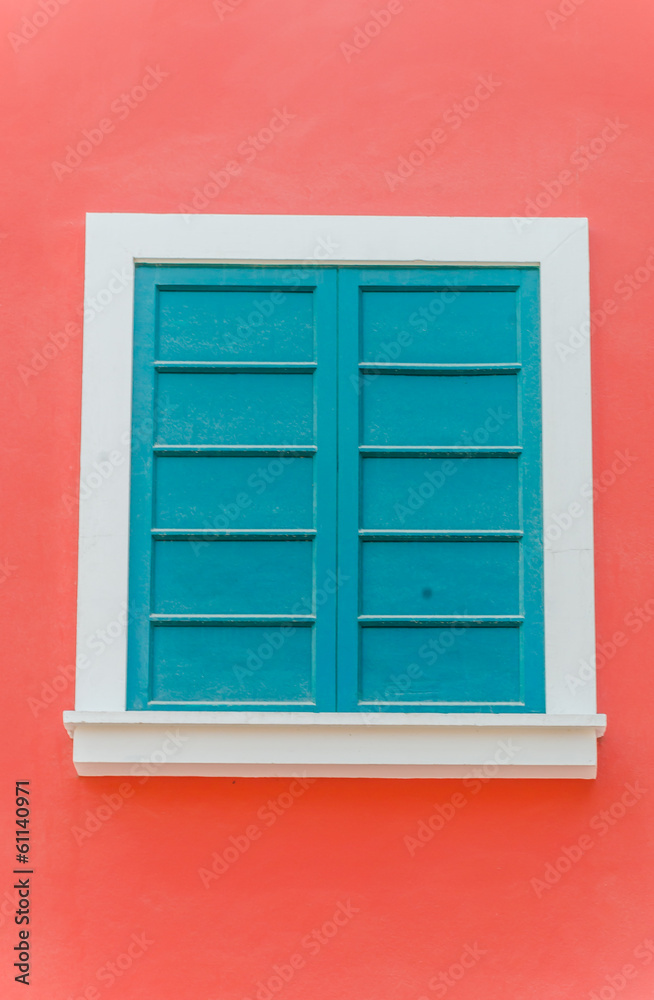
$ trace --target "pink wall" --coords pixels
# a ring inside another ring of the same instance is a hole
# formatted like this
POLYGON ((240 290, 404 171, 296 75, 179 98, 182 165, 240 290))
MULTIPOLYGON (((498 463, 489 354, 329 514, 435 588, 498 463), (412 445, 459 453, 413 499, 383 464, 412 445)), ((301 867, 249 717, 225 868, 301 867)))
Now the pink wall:
POLYGON ((413 1000, 451 995, 459 1000, 542 1000, 649 996, 654 986, 652 905, 654 805, 650 685, 654 647, 652 388, 653 377, 654 237, 651 43, 654 11, 647 1, 563 0, 558 18, 554 0, 444 3, 402 0, 373 5, 386 25, 366 47, 353 49, 371 4, 341 0, 231 0, 216 11, 209 0, 114 0, 108 3, 7 0, 2 7, 2 93, 7 137, 2 167, 6 209, 1 231, 4 324, 1 381, 3 481, 0 586, 6 715, 1 731, 4 761, 0 952, 2 996, 22 995, 11 968, 16 929, 10 916, 13 777, 31 779, 34 821, 33 1000, 112 996, 135 1000, 254 1000, 258 982, 285 965, 284 1000, 413 1000), (593 308, 614 302, 597 318, 593 339, 595 474, 607 473, 596 502, 598 637, 605 643, 622 633, 599 674, 599 706, 610 715, 597 781, 499 781, 317 781, 287 807, 289 780, 130 778, 77 778, 60 712, 73 706, 75 595, 81 343, 76 331, 83 294, 84 212, 177 212, 229 160, 241 167, 205 209, 211 212, 520 216, 548 184, 539 212, 590 217, 593 308), (429 842, 410 851, 404 839, 458 791, 467 799, 429 842), (254 823, 262 832, 223 874, 209 881, 200 871, 254 823), (438 127, 446 135, 426 162, 399 182, 385 177, 438 127), (107 129, 101 142, 68 171, 54 167, 89 129, 107 129), (278 108, 293 116, 270 144, 257 151, 250 143, 278 108), (490 92, 464 120, 454 106, 474 94, 480 77, 491 80, 490 92), (621 122, 611 142, 597 141, 591 161, 581 149, 603 133, 607 119, 621 122), (154 88, 124 102, 151 67, 163 71, 154 88), (457 963, 464 954, 469 967, 458 982, 433 979, 457 963), (132 957, 117 980, 107 968, 131 944, 132 957), (82 825, 100 808, 99 828, 78 845, 82 825), (340 926, 331 939, 318 930, 341 906, 340 926), (633 457, 618 477, 608 472, 618 451, 633 457), (264 806, 281 795, 278 817, 264 806))

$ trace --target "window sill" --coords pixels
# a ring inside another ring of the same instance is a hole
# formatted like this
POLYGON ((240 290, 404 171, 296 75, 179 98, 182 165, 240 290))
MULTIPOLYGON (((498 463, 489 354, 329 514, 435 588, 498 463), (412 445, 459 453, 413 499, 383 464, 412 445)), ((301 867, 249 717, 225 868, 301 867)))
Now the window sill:
POLYGON ((438 778, 489 777, 528 778, 595 778, 597 769, 597 739, 605 732, 605 715, 335 713, 134 711, 64 711, 64 724, 74 743, 73 761, 79 775, 125 775, 146 773, 183 776, 231 776, 252 777, 301 775, 315 777, 438 778))

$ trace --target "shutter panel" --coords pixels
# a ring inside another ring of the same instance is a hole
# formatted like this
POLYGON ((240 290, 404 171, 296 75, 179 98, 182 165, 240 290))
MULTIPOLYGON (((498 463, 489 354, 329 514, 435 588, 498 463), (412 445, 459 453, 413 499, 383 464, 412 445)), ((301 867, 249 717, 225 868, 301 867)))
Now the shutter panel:
POLYGON ((544 711, 544 690, 538 269, 342 269, 339 279, 339 573, 354 583, 339 594, 338 686, 340 710, 431 711, 544 711))
POLYGON ((129 698, 130 708, 335 709, 335 600, 325 600, 316 621, 320 583, 335 577, 336 466, 335 273, 317 269, 300 271, 281 268, 183 267, 140 265, 136 275, 130 577, 129 698))
POLYGON ((304 269, 139 265, 136 276, 129 635, 129 708, 162 708, 432 711, 543 711, 544 703, 539 305, 537 269, 308 268, 304 269), (337 416, 336 354, 339 358, 337 416))

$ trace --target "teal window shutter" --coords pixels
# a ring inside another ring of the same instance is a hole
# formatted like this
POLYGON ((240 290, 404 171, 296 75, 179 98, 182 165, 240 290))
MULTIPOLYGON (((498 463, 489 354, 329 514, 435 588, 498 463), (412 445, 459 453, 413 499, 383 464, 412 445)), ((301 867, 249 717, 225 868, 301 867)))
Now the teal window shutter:
POLYGON ((541 456, 538 269, 406 269, 344 269, 339 276, 339 570, 356 582, 339 598, 338 643, 339 706, 340 710, 429 711, 544 711, 541 456))
POLYGON ((335 272, 331 271, 260 268, 140 266, 136 270, 136 285, 130 571, 129 698, 131 708, 335 710, 335 600, 333 595, 317 609, 317 581, 330 581, 335 566, 336 488, 335 272))
POLYGON ((130 708, 334 711, 544 711, 541 451, 538 273, 537 268, 259 268, 139 265, 136 271, 128 680, 130 708))

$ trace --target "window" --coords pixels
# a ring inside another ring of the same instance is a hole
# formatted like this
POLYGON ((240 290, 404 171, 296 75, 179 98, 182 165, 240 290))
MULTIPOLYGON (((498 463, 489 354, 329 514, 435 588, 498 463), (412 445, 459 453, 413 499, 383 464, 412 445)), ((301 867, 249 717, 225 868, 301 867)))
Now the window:
POLYGON ((587 316, 587 232, 585 220, 530 220, 125 216, 89 216, 86 296, 95 295, 85 329, 82 483, 95 467, 111 469, 81 500, 77 712, 65 713, 80 773, 120 773, 164 742, 176 752, 161 763, 163 773, 283 774, 301 766, 316 774, 455 775, 490 760, 498 774, 593 777, 603 717, 595 715, 594 684, 572 685, 569 678, 594 649, 591 510, 565 534, 546 531, 590 478, 588 345, 571 358, 555 346, 587 316), (174 724, 178 741, 165 736, 174 724))
POLYGON ((195 708, 343 711, 544 711, 544 673, 538 269, 399 268, 246 268, 142 265, 136 267, 133 438, 142 444, 131 468, 131 533, 128 644, 129 707, 135 709, 195 708))

